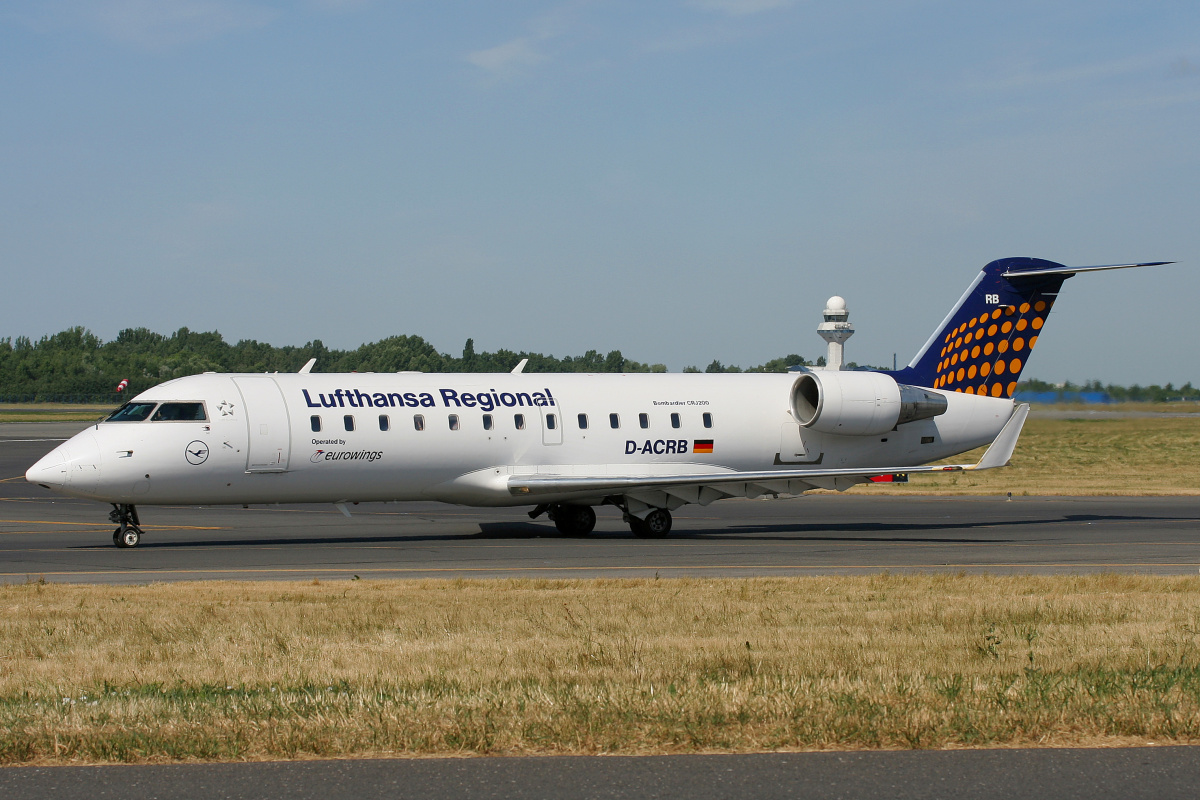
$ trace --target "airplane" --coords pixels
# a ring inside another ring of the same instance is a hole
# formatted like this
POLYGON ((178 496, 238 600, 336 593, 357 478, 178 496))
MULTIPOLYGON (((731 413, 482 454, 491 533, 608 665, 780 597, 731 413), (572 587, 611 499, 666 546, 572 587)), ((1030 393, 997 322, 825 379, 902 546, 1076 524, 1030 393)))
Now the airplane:
POLYGON ((167 381, 143 392, 29 467, 26 480, 59 493, 111 504, 116 546, 136 548, 143 534, 137 506, 330 503, 350 517, 349 503, 425 500, 484 507, 533 506, 530 517, 547 514, 563 536, 587 536, 596 524, 595 506, 614 505, 637 537, 667 537, 676 508, 732 497, 795 494, 814 488, 841 489, 886 476, 997 468, 1008 465, 1030 407, 1013 401, 1018 381, 1065 280, 1078 273, 1166 264, 1162 262, 1073 267, 1035 258, 1002 258, 986 265, 909 364, 893 372, 807 369, 779 374, 524 374, 524 361, 508 374, 312 373, 313 360, 296 374, 201 374, 167 381), (976 464, 931 464, 985 445, 991 445, 976 464))

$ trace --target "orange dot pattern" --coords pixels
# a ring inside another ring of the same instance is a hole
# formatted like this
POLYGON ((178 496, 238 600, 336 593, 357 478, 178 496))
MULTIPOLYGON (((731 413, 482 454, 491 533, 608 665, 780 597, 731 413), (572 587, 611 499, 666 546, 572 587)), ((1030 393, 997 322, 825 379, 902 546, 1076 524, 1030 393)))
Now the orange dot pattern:
POLYGON ((1034 347, 1054 300, 1053 296, 1035 296, 1030 301, 996 308, 961 322, 946 334, 943 340, 933 388, 994 397, 1012 397, 1023 366, 1034 347))

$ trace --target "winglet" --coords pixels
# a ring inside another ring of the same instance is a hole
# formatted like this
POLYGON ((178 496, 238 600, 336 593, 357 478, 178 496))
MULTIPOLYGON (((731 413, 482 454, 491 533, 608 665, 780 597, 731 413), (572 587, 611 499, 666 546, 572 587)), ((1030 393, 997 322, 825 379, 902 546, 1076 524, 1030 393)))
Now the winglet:
POLYGON ((510 374, 522 374, 526 365, 527 365, 529 358, 524 358, 512 369, 510 374))
POLYGON ((974 470, 986 469, 1007 466, 1011 458, 1030 409, 1029 404, 1020 404, 978 463, 968 468, 974 470))
POLYGON ((316 357, 311 358, 299 369, 298 374, 309 374, 316 362, 316 357))

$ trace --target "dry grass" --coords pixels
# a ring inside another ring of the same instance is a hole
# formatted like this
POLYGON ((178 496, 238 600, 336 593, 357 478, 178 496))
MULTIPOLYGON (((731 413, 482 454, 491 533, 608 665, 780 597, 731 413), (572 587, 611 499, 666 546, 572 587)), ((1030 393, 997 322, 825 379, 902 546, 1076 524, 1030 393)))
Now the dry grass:
MULTIPOLYGON (((882 494, 993 495, 1010 492, 1017 495, 1200 495, 1200 418, 1136 418, 1132 419, 1029 419, 1008 468, 971 473, 913 476, 909 484, 858 486, 851 492, 882 494)), ((947 463, 974 463, 984 453, 983 449, 951 459, 947 463)))
POLYGON ((727 580, 351 582, 326 584, 203 583, 113 587, 34 584, 0 587, 0 763, 252 759, 379 754, 621 753, 1082 744, 1126 742, 1193 742, 1200 739, 1200 581, 1194 578, 1120 577, 879 576, 727 580))

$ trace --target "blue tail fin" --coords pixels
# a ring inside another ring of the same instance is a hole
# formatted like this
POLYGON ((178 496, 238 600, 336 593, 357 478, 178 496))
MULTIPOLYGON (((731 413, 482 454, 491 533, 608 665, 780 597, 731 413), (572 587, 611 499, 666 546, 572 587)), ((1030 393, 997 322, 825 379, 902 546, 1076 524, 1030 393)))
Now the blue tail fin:
POLYGON ((1005 258, 987 264, 934 334, 906 368, 892 374, 899 382, 936 389, 1011 398, 1030 354, 1034 348, 1063 282, 1077 272, 1161 264, 1166 262, 1074 268, 1036 258, 1005 258))

